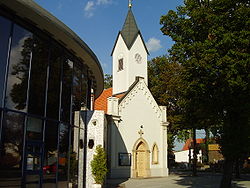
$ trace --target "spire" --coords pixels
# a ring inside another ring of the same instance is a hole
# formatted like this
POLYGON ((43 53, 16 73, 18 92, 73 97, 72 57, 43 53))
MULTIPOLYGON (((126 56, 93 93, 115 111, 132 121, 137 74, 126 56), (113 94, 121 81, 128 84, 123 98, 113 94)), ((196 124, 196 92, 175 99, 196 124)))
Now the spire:
MULTIPOLYGON (((122 36, 128 48, 130 49, 134 41, 139 33, 139 29, 138 28, 133 14, 131 8, 129 8, 127 16, 125 22, 121 31, 122 36)), ((132 7, 132 4, 131 5, 132 7)))

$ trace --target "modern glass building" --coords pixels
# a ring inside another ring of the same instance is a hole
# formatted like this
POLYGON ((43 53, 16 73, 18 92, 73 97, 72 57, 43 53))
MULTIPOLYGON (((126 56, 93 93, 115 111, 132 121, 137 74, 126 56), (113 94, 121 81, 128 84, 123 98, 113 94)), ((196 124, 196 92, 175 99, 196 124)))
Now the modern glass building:
POLYGON ((80 156, 84 146, 84 128, 79 126, 81 120, 79 110, 87 110, 91 108, 91 91, 94 91, 95 98, 99 96, 103 89, 103 73, 99 61, 91 50, 80 38, 61 22, 31 0, 21 0, 9 1, 0 1, 0 187, 79 187, 79 179, 84 180, 84 177, 78 177, 82 169, 78 169, 80 156))

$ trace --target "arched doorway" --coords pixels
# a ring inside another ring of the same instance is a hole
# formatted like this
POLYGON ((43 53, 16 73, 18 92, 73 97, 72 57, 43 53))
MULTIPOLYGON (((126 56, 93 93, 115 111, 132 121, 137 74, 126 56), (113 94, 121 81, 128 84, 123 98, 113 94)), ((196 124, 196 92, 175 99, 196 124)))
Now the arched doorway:
POLYGON ((149 153, 148 146, 145 140, 141 138, 136 143, 133 152, 134 163, 132 164, 134 165, 133 172, 133 177, 148 177, 150 173, 149 172, 149 153))

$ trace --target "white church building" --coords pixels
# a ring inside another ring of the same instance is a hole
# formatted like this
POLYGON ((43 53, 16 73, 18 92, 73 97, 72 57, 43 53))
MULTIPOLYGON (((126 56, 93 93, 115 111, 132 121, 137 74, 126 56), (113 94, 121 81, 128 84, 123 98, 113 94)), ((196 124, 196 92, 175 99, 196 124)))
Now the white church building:
MULTIPOLYGON (((147 61, 148 51, 140 31, 136 23, 131 7, 128 11, 126 19, 121 31, 119 32, 112 51, 113 65, 113 88, 105 89, 98 99, 94 102, 94 112, 89 116, 88 131, 88 140, 94 140, 96 145, 101 143, 106 149, 108 157, 109 178, 124 178, 153 177, 168 176, 167 159, 167 123, 166 107, 158 105, 148 88, 147 61), (98 126, 100 129, 98 132, 98 126)), ((88 147, 88 158, 87 165, 91 161, 94 150, 88 147)), ((87 168, 87 174, 91 174, 90 170, 87 168)))

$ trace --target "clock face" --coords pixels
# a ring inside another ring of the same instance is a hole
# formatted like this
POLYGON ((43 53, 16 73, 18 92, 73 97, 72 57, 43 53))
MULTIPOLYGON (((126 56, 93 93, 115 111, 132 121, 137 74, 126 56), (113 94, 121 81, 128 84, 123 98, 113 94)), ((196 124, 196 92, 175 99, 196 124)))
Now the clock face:
POLYGON ((136 53, 134 59, 135 57, 135 61, 139 64, 142 62, 142 58, 140 54, 138 53, 136 53))

